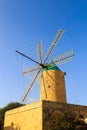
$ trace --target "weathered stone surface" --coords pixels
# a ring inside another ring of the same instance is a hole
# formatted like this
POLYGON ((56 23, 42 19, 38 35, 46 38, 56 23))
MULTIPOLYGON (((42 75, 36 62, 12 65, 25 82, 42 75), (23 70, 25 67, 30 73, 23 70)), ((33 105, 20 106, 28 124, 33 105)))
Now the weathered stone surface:
POLYGON ((49 71, 45 71, 42 73, 40 85, 41 86, 40 89, 41 87, 40 94, 40 100, 48 100, 53 101, 66 103, 67 101, 66 97, 65 82, 64 73, 62 71, 58 70, 47 70, 49 71))
POLYGON ((42 130, 42 102, 38 102, 34 103, 20 107, 6 112, 5 117, 4 130, 42 130))

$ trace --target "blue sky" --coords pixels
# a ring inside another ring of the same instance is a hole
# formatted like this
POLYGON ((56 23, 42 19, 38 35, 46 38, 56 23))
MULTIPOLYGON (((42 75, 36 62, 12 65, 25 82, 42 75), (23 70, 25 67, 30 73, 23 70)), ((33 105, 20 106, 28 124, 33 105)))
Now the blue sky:
MULTIPOLYGON (((21 96, 23 93, 29 81, 28 80, 29 77, 23 77, 21 73, 22 73, 22 69, 27 61, 29 66, 36 65, 30 61, 23 58, 20 55, 16 54, 15 50, 19 50, 32 57, 36 59, 36 47, 39 40, 42 40, 43 44, 44 52, 44 54, 49 47, 54 37, 56 32, 61 29, 65 29, 65 33, 56 47, 50 58, 54 57, 67 51, 73 49, 75 54, 75 55, 72 62, 60 66, 61 70, 67 73, 66 77, 65 78, 66 82, 67 98, 67 102, 70 103, 76 104, 87 105, 87 69, 87 36, 86 38, 87 32, 87 1, 85 0, 7 0, 0 0, 0 107, 2 107, 6 105, 10 102, 21 102, 21 96)), ((30 100, 34 100, 34 101, 39 99, 39 85, 35 85, 31 94, 30 95, 30 100)))

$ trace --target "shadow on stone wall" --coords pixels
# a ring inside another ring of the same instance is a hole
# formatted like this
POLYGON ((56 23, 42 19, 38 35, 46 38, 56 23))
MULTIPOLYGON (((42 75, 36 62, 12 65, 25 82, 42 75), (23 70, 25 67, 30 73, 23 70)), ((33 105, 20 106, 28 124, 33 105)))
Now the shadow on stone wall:
POLYGON ((20 128, 15 127, 17 128, 13 128, 10 126, 6 127, 5 126, 4 130, 20 130, 20 128))
POLYGON ((20 129, 19 125, 17 125, 12 122, 11 126, 4 127, 4 130, 20 130, 20 129))

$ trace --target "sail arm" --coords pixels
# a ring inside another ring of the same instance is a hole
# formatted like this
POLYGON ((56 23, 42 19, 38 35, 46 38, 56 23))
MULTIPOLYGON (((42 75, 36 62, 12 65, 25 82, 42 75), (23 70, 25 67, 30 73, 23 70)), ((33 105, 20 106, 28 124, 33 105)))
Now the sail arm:
POLYGON ((23 76, 27 76, 32 73, 37 72, 35 71, 39 70, 39 66, 32 66, 34 67, 29 67, 24 70, 22 74, 23 76))
POLYGON ((27 99, 34 85, 37 78, 38 77, 41 70, 40 68, 39 70, 36 74, 34 78, 32 80, 30 84, 28 84, 27 88, 24 93, 22 97, 22 102, 24 103, 27 99))
POLYGON ((52 52, 58 43, 64 32, 64 30, 60 30, 57 34, 52 43, 49 49, 48 50, 44 61, 43 64, 45 64, 52 52))
POLYGON ((55 65, 59 65, 72 61, 72 57, 74 56, 73 50, 69 50, 71 51, 66 52, 63 54, 58 56, 58 57, 51 59, 51 62, 53 62, 57 64, 55 65))

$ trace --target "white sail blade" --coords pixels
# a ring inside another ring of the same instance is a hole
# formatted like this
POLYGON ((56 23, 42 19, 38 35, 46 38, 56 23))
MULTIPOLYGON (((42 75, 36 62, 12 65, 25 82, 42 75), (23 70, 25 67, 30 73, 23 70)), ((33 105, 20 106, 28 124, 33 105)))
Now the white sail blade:
POLYGON ((57 64, 58 66, 65 63, 72 61, 72 57, 74 56, 73 50, 69 50, 71 51, 65 52, 65 53, 58 56, 58 57, 51 59, 51 62, 52 60, 55 64, 56 62, 56 66, 57 64))
POLYGON ((28 75, 33 73, 36 72, 39 68, 39 66, 32 66, 34 67, 29 67, 24 70, 22 74, 24 75, 22 76, 28 76, 28 75))
POLYGON ((30 84, 29 83, 22 97, 22 101, 23 103, 26 102, 27 99, 34 85, 36 80, 40 73, 41 69, 39 69, 39 70, 36 74, 34 78, 32 80, 30 84))
POLYGON ((45 59, 43 64, 45 64, 50 55, 54 49, 55 47, 58 43, 64 32, 64 30, 60 30, 57 34, 52 43, 50 47, 47 52, 45 59))
POLYGON ((37 50, 36 51, 37 57, 40 63, 42 63, 42 58, 43 52, 42 41, 39 41, 38 45, 37 43, 37 50))

